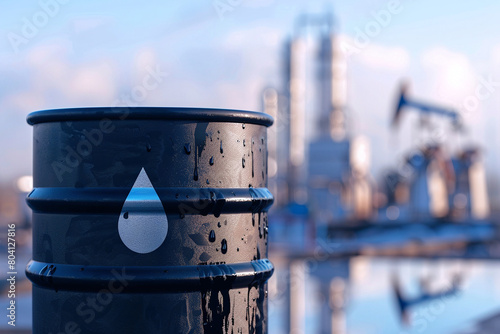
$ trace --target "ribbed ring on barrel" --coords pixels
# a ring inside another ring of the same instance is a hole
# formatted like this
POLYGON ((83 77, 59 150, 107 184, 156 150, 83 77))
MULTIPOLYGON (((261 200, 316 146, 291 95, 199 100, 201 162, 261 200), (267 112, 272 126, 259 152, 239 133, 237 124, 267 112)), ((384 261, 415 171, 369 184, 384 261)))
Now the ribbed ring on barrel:
MULTIPOLYGON (((164 207, 166 213, 190 214, 192 212, 203 215, 212 214, 217 216, 223 213, 265 212, 273 203, 273 196, 267 188, 154 188, 164 207), (186 208, 192 208, 197 210, 186 210, 186 208)), ((44 187, 46 188, 35 188, 28 196, 27 203, 34 212, 53 213, 90 213, 115 214, 121 211, 125 199, 131 188, 106 188, 102 187, 96 188, 44 187)))
POLYGON ((90 108, 75 108, 61 109, 43 110, 30 113, 27 118, 27 122, 31 125, 48 122, 80 121, 109 119, 114 120, 180 120, 191 121, 247 123, 269 126, 273 125, 273 118, 265 113, 238 110, 222 109, 198 108, 146 107, 92 107, 90 108))
POLYGON ((187 266, 87 266, 45 263, 31 260, 26 267, 26 274, 33 284, 42 287, 55 290, 84 291, 99 291, 103 289, 113 290, 118 284, 121 291, 133 293, 154 292, 158 293, 165 292, 191 292, 214 288, 223 289, 231 289, 247 287, 256 284, 262 284, 270 278, 274 270, 272 263, 267 258, 243 263, 207 265, 187 266))

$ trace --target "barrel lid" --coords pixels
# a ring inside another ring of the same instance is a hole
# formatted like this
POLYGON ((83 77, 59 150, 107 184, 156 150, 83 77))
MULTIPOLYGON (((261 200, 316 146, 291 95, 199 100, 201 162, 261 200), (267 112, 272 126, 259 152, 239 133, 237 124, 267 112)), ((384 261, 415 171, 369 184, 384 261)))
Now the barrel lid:
POLYGON ((264 113, 240 110, 222 109, 183 107, 120 107, 89 107, 75 108, 53 109, 37 111, 30 113, 27 117, 28 124, 32 125, 49 122, 81 121, 109 119, 122 120, 128 119, 133 120, 176 120, 197 121, 247 123, 267 126, 271 126, 273 122, 273 118, 269 115, 264 113))

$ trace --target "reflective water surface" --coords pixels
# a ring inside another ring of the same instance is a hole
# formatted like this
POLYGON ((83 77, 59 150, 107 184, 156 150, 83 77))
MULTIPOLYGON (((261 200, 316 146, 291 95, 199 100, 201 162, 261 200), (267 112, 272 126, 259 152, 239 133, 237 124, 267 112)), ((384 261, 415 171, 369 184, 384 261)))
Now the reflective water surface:
POLYGON ((391 333, 402 334, 427 333, 443 334, 450 333, 472 333, 476 323, 500 312, 500 262, 491 260, 443 259, 387 258, 357 257, 348 259, 320 262, 313 260, 293 262, 300 270, 293 269, 289 270, 285 262, 271 257, 275 261, 276 271, 269 284, 269 296, 270 333, 287 333, 289 293, 286 282, 291 281, 291 300, 302 301, 304 305, 293 306, 292 325, 291 333, 334 333, 367 334, 391 333), (438 297, 408 307, 406 318, 401 316, 395 292, 395 285, 399 286, 402 296, 408 301, 417 300, 425 291, 438 297), (451 290, 454 281, 458 276, 461 282, 458 290, 445 296, 439 296, 440 292, 451 290))

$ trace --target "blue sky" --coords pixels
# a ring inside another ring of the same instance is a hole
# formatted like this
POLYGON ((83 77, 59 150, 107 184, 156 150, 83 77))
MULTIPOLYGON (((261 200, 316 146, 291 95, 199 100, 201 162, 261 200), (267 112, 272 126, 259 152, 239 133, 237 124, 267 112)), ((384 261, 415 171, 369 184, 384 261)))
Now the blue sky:
MULTIPOLYGON (((350 43, 374 18, 373 13, 388 9, 390 1, 280 1, 276 0, 164 1, 59 1, 0 1, 0 149, 4 162, 0 167, 0 182, 31 172, 31 130, 24 120, 28 113, 37 109, 114 104, 129 95, 151 69, 157 68, 166 73, 163 81, 141 101, 134 101, 138 105, 215 107, 259 110, 259 94, 266 85, 281 85, 280 61, 283 40, 290 34, 295 16, 305 12, 334 11, 339 38, 350 43), (22 36, 23 25, 44 11, 45 4, 59 4, 54 14, 16 51, 9 40, 14 34, 22 36), (215 7, 221 3, 230 7, 221 17, 215 7)), ((465 98, 474 93, 483 78, 500 81, 500 19, 500 3, 493 1, 459 1, 401 0, 400 12, 391 16, 390 23, 369 40, 368 45, 347 59, 348 105, 354 133, 368 136, 372 147, 372 170, 376 177, 384 167, 395 163, 411 140, 415 117, 408 115, 400 132, 392 135, 387 127, 399 80, 407 77, 412 83, 411 94, 436 102, 460 108, 465 98)), ((500 90, 495 90, 465 117, 471 132, 465 140, 474 140, 486 149, 487 166, 492 170, 498 169, 500 161, 495 158, 500 142, 496 127, 500 119, 497 115, 500 98, 500 90)))

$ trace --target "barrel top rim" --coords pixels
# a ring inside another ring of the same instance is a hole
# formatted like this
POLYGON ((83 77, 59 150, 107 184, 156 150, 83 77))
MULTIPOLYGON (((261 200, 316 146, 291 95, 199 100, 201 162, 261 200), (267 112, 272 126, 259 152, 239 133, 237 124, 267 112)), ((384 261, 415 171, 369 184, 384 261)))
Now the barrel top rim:
POLYGON ((50 122, 78 121, 101 120, 107 119, 112 120, 173 120, 196 121, 219 122, 247 123, 268 126, 273 124, 274 120, 270 115, 260 112, 229 109, 186 107, 136 107, 118 106, 116 107, 86 107, 54 109, 41 110, 30 113, 27 117, 27 123, 31 125, 50 122))

